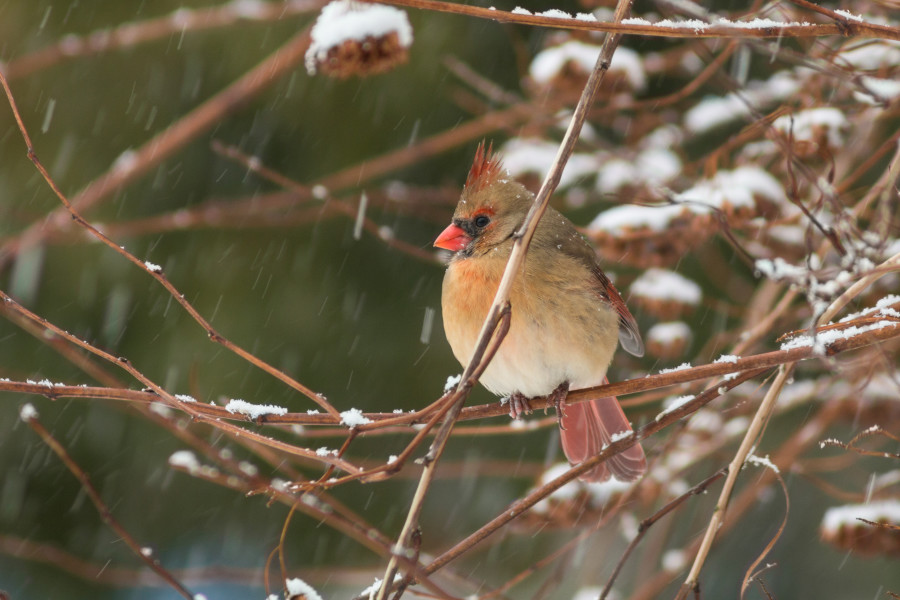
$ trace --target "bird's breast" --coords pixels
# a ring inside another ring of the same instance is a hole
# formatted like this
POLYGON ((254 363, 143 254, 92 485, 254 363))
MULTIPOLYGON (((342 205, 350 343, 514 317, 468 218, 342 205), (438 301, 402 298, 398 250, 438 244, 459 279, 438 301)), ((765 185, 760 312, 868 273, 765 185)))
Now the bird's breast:
MULTIPOLYGON (((530 397, 548 394, 562 382, 569 381, 575 388, 601 383, 616 346, 618 325, 614 312, 589 289, 585 273, 570 269, 530 269, 526 259, 526 268, 516 278, 510 292, 512 311, 509 331, 493 360, 481 377, 481 382, 494 393, 506 395, 518 392, 530 397)), ((448 268, 443 282, 442 309, 445 334, 456 358, 464 365, 471 359, 483 322, 492 303, 507 261, 482 258, 454 260, 448 268)))
POLYGON ((456 358, 463 364, 467 364, 471 357, 482 325, 495 296, 502 276, 502 264, 499 272, 489 264, 480 264, 477 259, 454 260, 449 266, 444 276, 442 296, 442 311, 446 336, 456 358))

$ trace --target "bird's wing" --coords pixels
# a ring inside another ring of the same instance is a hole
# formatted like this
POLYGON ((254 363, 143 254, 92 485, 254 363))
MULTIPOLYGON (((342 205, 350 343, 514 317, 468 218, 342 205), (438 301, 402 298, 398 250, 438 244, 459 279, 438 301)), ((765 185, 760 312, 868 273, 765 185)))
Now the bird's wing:
MULTIPOLYGON (((635 319, 630 312, 621 296, 609 279, 599 266, 596 252, 592 245, 580 235, 568 219, 550 206, 542 221, 561 220, 569 225, 565 228, 572 233, 561 240, 549 237, 544 246, 555 246, 565 254, 575 258, 590 270, 596 283, 599 296, 615 310, 619 319, 619 342, 626 351, 635 356, 644 356, 644 345, 635 319)), ((538 230, 537 235, 545 234, 552 229, 548 227, 538 230)))
POLYGON ((644 355, 645 349, 635 318, 630 312, 621 296, 613 284, 599 266, 595 266, 593 272, 599 283, 601 294, 610 304, 617 313, 619 320, 619 342, 626 351, 635 356, 640 357, 644 355))

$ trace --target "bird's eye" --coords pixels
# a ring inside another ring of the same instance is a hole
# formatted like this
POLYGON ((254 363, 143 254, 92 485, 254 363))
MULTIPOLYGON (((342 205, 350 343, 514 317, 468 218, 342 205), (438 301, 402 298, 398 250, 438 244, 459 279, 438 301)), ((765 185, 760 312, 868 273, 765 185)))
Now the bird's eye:
POLYGON ((474 219, 474 223, 476 227, 481 228, 486 227, 490 222, 490 217, 483 215, 479 215, 474 219))

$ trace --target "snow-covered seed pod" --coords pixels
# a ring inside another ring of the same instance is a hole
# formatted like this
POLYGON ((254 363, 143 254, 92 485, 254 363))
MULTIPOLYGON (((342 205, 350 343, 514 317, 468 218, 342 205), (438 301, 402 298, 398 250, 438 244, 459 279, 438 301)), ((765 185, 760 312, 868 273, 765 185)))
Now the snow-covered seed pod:
POLYGON ((830 107, 818 107, 779 117, 771 124, 774 135, 780 136, 791 143, 793 151, 801 158, 808 158, 818 155, 829 159, 834 153, 838 151, 844 142, 844 132, 850 127, 849 122, 843 112, 836 108, 830 107))
POLYGON ((717 232, 717 225, 712 215, 707 211, 698 211, 689 206, 678 204, 667 204, 654 206, 620 205, 600 213, 588 226, 586 233, 597 246, 605 260, 623 263, 642 268, 675 264, 689 251, 717 232))
MULTIPOLYGON (((576 40, 567 40, 561 44, 544 49, 535 56, 529 68, 529 78, 526 85, 537 95, 551 90, 555 96, 566 101, 578 98, 596 62, 600 52, 600 46, 586 43, 576 40)), ((646 74, 639 54, 630 48, 619 47, 613 57, 603 88, 604 92, 634 92, 642 90, 646 85, 646 74)))
POLYGON ((305 57, 305 65, 310 75, 320 72, 333 77, 367 76, 387 71, 408 60, 408 50, 413 40, 412 29, 405 12, 394 7, 351 0, 335 0, 324 7, 310 33, 311 43, 305 57))
POLYGON ((660 323, 651 327, 647 332, 646 348, 649 355, 664 360, 678 359, 684 356, 692 338, 690 327, 681 321, 660 323))
MULTIPOLYGON (((578 480, 572 481, 558 489, 546 498, 540 501, 519 520, 519 524, 524 526, 567 530, 587 523, 596 522, 615 501, 632 488, 633 483, 624 483, 613 478, 607 481, 587 483, 578 480)), ((551 466, 540 477, 537 486, 542 486, 566 472, 571 466, 565 462, 551 466)))
POLYGON ((829 508, 824 515, 820 530, 822 540, 843 550, 851 550, 856 553, 869 556, 876 555, 900 555, 900 535, 897 528, 900 523, 900 503, 896 500, 886 500, 862 505, 848 505, 829 508))
POLYGON ((619 205, 599 213, 587 228, 587 233, 607 260, 618 261, 642 268, 674 264, 688 251, 694 248, 717 232, 723 219, 731 226, 741 225, 762 214, 771 214, 787 203, 783 185, 765 170, 755 167, 739 167, 733 170, 721 170, 712 177, 698 181, 687 190, 669 195, 667 203, 654 205, 619 205))
POLYGON ((651 268, 633 281, 630 287, 630 299, 645 311, 664 321, 670 321, 678 318, 693 311, 701 301, 702 293, 699 285, 677 273, 665 269, 651 268))

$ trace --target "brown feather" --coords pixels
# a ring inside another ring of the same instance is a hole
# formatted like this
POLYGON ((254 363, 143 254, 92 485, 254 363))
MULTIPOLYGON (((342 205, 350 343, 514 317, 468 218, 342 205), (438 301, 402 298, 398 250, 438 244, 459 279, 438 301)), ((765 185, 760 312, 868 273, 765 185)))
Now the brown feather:
POLYGON ((619 335, 619 341, 623 348, 632 355, 639 357, 644 356, 645 348, 635 318, 630 312, 618 291, 598 265, 594 269, 594 273, 599 282, 602 297, 613 307, 618 315, 620 328, 619 335))

